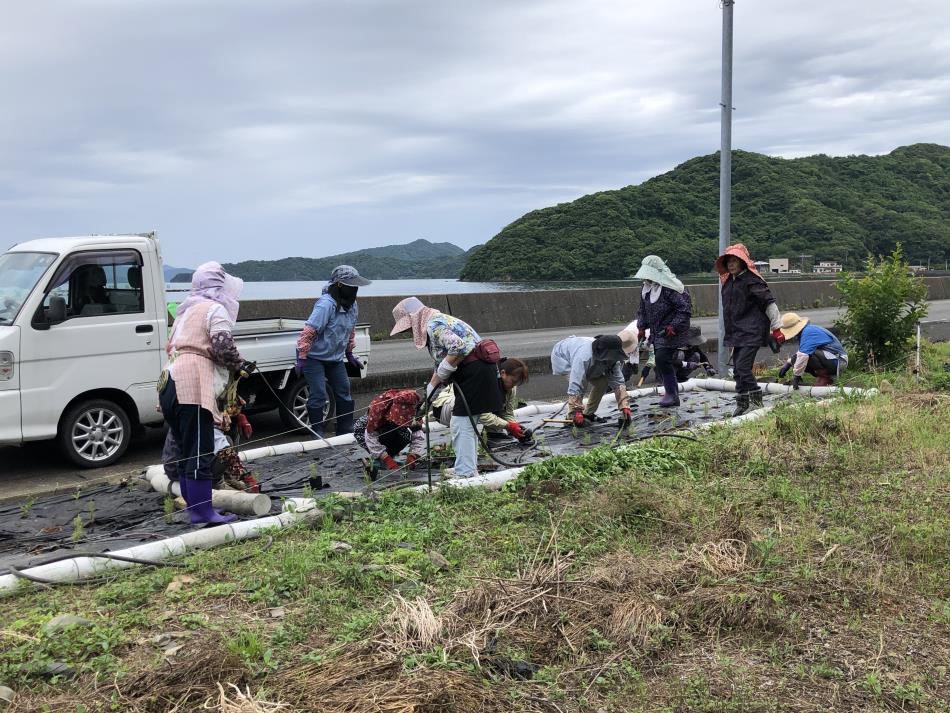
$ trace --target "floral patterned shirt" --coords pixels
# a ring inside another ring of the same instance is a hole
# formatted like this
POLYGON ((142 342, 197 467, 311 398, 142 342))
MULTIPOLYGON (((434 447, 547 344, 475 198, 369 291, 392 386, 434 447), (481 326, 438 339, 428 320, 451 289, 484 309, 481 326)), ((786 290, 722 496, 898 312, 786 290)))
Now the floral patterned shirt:
POLYGON ((465 357, 473 350, 481 338, 470 325, 459 319, 443 313, 437 313, 430 318, 427 323, 428 347, 433 359, 438 362, 450 355, 465 357))

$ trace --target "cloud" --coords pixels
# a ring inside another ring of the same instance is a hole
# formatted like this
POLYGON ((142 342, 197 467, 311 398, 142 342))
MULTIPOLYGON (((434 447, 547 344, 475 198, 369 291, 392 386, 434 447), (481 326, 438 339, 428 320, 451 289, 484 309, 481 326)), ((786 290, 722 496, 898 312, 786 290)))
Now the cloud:
MULTIPOLYGON (((719 147, 721 9, 716 1, 672 0, 651 4, 614 0, 534 0, 449 3, 432 0, 271 0, 265 4, 249 0, 53 0, 10 5, 0 26, 0 157, 0 231, 9 238, 158 227, 168 261, 188 265, 211 259, 275 258, 303 252, 316 255, 422 237, 468 246, 483 241, 528 210, 637 182, 719 147)), ((764 0, 735 6, 735 147, 778 155, 880 153, 916 141, 950 141, 949 5, 939 0, 844 0, 810 5, 764 0)))

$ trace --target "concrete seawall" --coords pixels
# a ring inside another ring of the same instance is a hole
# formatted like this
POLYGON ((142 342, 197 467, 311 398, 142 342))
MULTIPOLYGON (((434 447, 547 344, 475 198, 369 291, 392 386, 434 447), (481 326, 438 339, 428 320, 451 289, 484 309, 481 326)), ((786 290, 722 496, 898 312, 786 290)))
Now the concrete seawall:
MULTIPOLYGON (((439 295, 415 295, 427 304, 469 322, 480 332, 491 332, 566 327, 595 324, 611 324, 632 320, 638 308, 640 293, 639 288, 594 288, 586 289, 439 295)), ((828 307, 838 304, 839 294, 833 281, 809 281, 805 282, 777 282, 769 285, 782 310, 828 307)), ((250 300, 241 302, 241 319, 280 317, 304 319, 310 315, 315 297, 280 300, 250 300)), ((401 299, 395 296, 381 297, 368 296, 359 298, 360 322, 371 324, 370 332, 374 339, 387 338, 392 324, 392 307, 401 299)), ((692 298, 694 316, 708 316, 716 314, 718 307, 718 286, 710 284, 688 286, 692 298)), ((931 300, 950 299, 950 277, 925 278, 931 300)))

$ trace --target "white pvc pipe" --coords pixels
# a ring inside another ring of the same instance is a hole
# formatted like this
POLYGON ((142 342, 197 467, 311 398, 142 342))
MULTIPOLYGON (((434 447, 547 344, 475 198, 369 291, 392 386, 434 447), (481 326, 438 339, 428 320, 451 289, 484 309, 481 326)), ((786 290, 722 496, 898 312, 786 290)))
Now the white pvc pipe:
MULTIPOLYGON (((267 494, 217 489, 212 491, 212 506, 221 510, 242 515, 252 515, 258 517, 265 515, 271 511, 271 499, 267 494)), ((170 481, 161 465, 153 465, 146 469, 144 477, 157 492, 181 496, 179 483, 170 481)))
MULTIPOLYGON (((259 537, 271 528, 283 528, 301 522, 313 522, 323 517, 323 512, 315 508, 292 512, 284 512, 278 515, 226 524, 213 527, 194 530, 172 538, 138 545, 110 553, 117 555, 159 561, 174 556, 184 554, 187 550, 213 547, 237 541, 259 537)), ((69 582, 97 576, 112 570, 138 566, 133 563, 101 558, 78 557, 22 570, 25 573, 58 582, 69 582)), ((16 588, 20 579, 11 574, 0 576, 0 593, 10 591, 16 588)))
MULTIPOLYGON (((798 391, 801 395, 826 396, 861 394, 870 395, 877 393, 877 389, 862 389, 853 387, 833 386, 809 386, 801 385, 798 391)), ((735 382, 714 378, 695 380, 698 388, 713 391, 736 392, 735 382)), ((759 382, 758 386, 764 391, 775 394, 793 393, 795 391, 791 386, 772 382, 759 382)))

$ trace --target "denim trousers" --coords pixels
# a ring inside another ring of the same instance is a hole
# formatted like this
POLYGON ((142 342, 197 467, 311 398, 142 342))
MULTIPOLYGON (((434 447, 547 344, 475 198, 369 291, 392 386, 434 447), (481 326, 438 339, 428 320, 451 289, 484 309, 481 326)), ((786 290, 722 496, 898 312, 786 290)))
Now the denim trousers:
POLYGON ((455 455, 454 469, 456 477, 471 477, 477 475, 477 462, 478 440, 477 432, 473 427, 468 416, 458 416, 452 415, 450 423, 452 442, 455 455))
POLYGON ((353 401, 351 396, 349 379, 344 362, 326 361, 309 358, 305 360, 303 373, 309 389, 307 408, 311 426, 320 434, 324 434, 323 411, 327 401, 326 386, 328 383, 334 394, 336 409, 336 433, 340 434, 353 432, 353 401))

